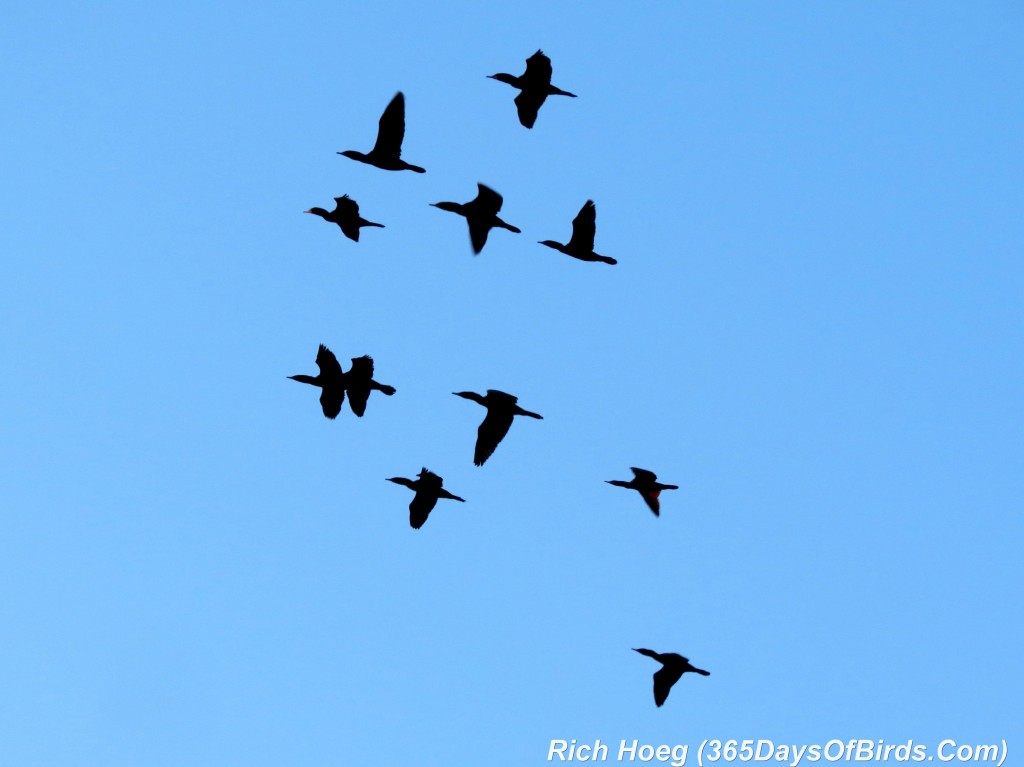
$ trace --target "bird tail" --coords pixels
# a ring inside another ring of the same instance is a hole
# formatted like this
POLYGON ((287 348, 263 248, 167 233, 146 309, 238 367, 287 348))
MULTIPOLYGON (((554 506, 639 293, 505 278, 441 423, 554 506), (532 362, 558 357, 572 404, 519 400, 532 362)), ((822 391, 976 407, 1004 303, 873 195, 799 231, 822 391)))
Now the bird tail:
POLYGON ((396 391, 395 387, 389 385, 383 384, 376 384, 376 389, 380 391, 384 394, 388 396, 394 395, 396 391))
POLYGON ((597 255, 597 260, 608 264, 613 265, 617 264, 617 260, 613 258, 594 254, 597 255))

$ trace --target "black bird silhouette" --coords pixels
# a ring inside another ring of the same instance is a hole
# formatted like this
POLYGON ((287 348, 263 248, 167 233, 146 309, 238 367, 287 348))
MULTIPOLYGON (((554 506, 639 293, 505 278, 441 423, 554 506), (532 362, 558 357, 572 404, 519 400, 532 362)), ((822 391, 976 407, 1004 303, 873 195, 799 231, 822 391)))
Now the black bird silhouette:
POLYGON ((367 154, 352 150, 348 150, 337 153, 348 158, 369 164, 382 169, 391 171, 410 170, 424 174, 425 168, 407 163, 401 159, 401 147, 405 132, 405 110, 403 93, 398 92, 386 108, 379 121, 378 135, 373 149, 367 154))
POLYGON ((561 95, 576 98, 575 94, 561 90, 551 84, 552 68, 550 60, 540 49, 539 50, 526 60, 526 69, 523 75, 517 77, 506 73, 499 73, 488 77, 508 84, 522 91, 515 99, 521 124, 527 128, 533 128, 539 109, 549 95, 561 95))
POLYGON ((420 529, 440 498, 449 499, 464 502, 463 498, 453 495, 442 487, 443 479, 424 467, 416 480, 399 477, 388 478, 388 481, 403 485, 415 491, 415 495, 409 506, 410 514, 410 525, 415 529, 420 529))
POLYGON ((474 456, 474 464, 481 467, 491 455, 509 430, 515 416, 519 415, 542 419, 541 415, 525 410, 517 405, 517 397, 497 390, 488 389, 485 397, 473 392, 456 392, 452 394, 474 401, 487 408, 487 414, 479 427, 474 456))
POLYGON ((316 215, 329 222, 337 224, 348 238, 354 241, 359 242, 359 231, 361 227, 384 227, 384 225, 363 219, 359 214, 359 207, 356 201, 352 199, 347 194, 333 199, 336 203, 335 209, 329 212, 322 208, 315 207, 303 212, 316 215))
POLYGON ((478 195, 468 203, 442 202, 431 204, 432 206, 464 216, 468 223, 472 247, 475 254, 479 254, 486 243, 490 229, 496 226, 509 230, 515 233, 521 233, 520 229, 505 222, 497 216, 503 204, 503 197, 485 185, 478 183, 478 195))
POLYGON ((637 490, 653 513, 658 517, 660 510, 659 495, 661 490, 678 489, 678 486, 659 483, 656 476, 653 472, 635 467, 631 467, 634 476, 634 480, 626 481, 618 480, 606 481, 613 485, 637 490))
POLYGON ((351 359, 353 367, 344 375, 344 384, 349 396, 350 407, 357 417, 363 416, 369 395, 372 390, 377 390, 388 396, 393 395, 397 389, 388 385, 379 383, 373 380, 374 366, 373 359, 367 355, 351 359))
POLYGON ((652 658, 663 664, 662 668, 653 675, 654 683, 654 696, 655 702, 658 707, 662 706, 666 699, 672 686, 676 683, 685 672, 694 672, 704 676, 709 676, 710 672, 694 667, 687 658, 675 653, 667 653, 661 654, 648 649, 638 648, 632 648, 638 653, 652 658))
POLYGON ((316 363, 320 371, 317 376, 300 375, 288 376, 293 380, 322 388, 320 400, 324 416, 333 420, 340 412, 345 393, 345 382, 341 367, 333 353, 324 345, 320 344, 316 359, 316 363))
POLYGON ((613 258, 597 254, 594 250, 594 241, 596 229, 596 208, 592 200, 588 200, 581 209, 572 222, 573 230, 572 236, 567 244, 563 244, 550 240, 540 241, 540 243, 575 258, 585 261, 597 261, 615 265, 617 261, 613 258))

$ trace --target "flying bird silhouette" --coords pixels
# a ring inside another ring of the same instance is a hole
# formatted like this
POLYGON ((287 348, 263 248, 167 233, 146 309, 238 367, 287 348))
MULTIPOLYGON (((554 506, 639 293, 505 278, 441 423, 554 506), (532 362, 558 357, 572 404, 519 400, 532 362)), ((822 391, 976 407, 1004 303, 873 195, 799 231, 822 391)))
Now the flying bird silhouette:
POLYGON ((335 355, 321 343, 315 360, 320 372, 317 376, 300 375, 288 376, 293 380, 322 388, 320 400, 324 416, 333 420, 339 413, 344 400, 345 388, 344 376, 335 355))
POLYGON ((557 250, 565 254, 583 261, 601 262, 615 265, 617 261, 613 258, 594 253, 594 243, 596 228, 596 209, 593 201, 588 200, 581 209, 572 222, 573 232, 568 244, 563 244, 550 240, 540 241, 541 244, 557 250))
POLYGON ((463 216, 467 219, 472 247, 475 254, 479 254, 486 243, 489 232, 493 227, 500 227, 519 234, 520 229, 507 223, 497 216, 503 204, 502 196, 485 185, 478 183, 478 195, 468 203, 445 202, 431 203, 432 206, 463 216))
POLYGON ((687 658, 675 653, 668 653, 660 654, 652 650, 640 648, 632 648, 638 653, 652 658, 663 664, 662 668, 653 674, 654 684, 653 688, 655 703, 659 708, 663 705, 672 687, 685 672, 693 672, 705 676, 709 676, 710 672, 694 667, 687 658))
POLYGON ((384 225, 363 219, 359 214, 359 205, 346 194, 341 197, 334 198, 336 205, 334 209, 329 212, 322 208, 315 207, 303 212, 316 215, 329 222, 337 224, 348 238, 354 241, 359 242, 359 231, 361 227, 384 227, 384 225))
POLYGON ((456 392, 452 394, 474 401, 488 409, 487 413, 478 430, 478 436, 475 447, 474 464, 481 467, 492 454, 509 430, 515 415, 542 419, 541 415, 525 410, 517 405, 517 397, 497 390, 488 389, 485 397, 473 392, 456 392))
POLYGON ((605 481, 613 485, 637 490, 653 513, 658 516, 660 512, 659 494, 663 490, 678 489, 678 486, 659 483, 656 476, 653 472, 635 467, 631 467, 635 478, 629 481, 615 480, 605 481))
POLYGON ((527 128, 533 128, 539 110, 549 95, 561 95, 576 98, 575 94, 559 89, 551 84, 552 71, 551 60, 540 49, 526 60, 526 69, 523 75, 515 76, 505 73, 486 76, 510 85, 522 91, 514 100, 517 107, 520 123, 527 128))
POLYGON ((362 417, 371 391, 377 390, 388 396, 392 395, 397 391, 394 387, 376 382, 373 378, 374 370, 374 362, 370 356, 366 355, 352 359, 352 367, 345 375, 345 388, 348 392, 350 407, 357 417, 362 417))
POLYGON ((386 108, 379 121, 378 133, 375 145, 371 151, 366 154, 353 150, 348 150, 337 153, 351 159, 372 165, 381 169, 394 171, 409 170, 423 174, 426 169, 408 163, 401 159, 401 148, 405 133, 405 107, 403 94, 399 91, 386 108))
POLYGON ((441 477, 431 472, 424 467, 416 480, 399 477, 388 478, 387 481, 406 486, 415 491, 415 495, 409 506, 411 527, 415 529, 421 528, 440 498, 449 499, 464 502, 463 498, 453 495, 442 487, 443 481, 441 477))

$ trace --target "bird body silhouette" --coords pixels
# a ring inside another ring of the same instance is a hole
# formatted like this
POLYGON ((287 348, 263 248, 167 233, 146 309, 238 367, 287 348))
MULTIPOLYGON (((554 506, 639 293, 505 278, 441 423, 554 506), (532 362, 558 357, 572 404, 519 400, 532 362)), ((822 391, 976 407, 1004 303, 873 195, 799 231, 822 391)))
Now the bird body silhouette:
POLYGON ((557 250, 565 254, 583 261, 600 262, 614 265, 618 262, 613 258, 594 253, 594 242, 596 230, 596 208, 592 200, 588 200, 581 209, 572 222, 573 232, 569 242, 564 245, 552 240, 539 241, 541 244, 557 250))
POLYGON ((685 672, 693 672, 705 676, 709 676, 710 672, 694 667, 687 658, 675 653, 666 653, 662 654, 648 649, 640 648, 633 648, 636 652, 654 659, 662 663, 663 667, 653 675, 654 683, 654 697, 656 705, 660 707, 664 704, 671 688, 685 672))
POLYGON ((409 170, 424 174, 424 168, 408 163, 401 159, 401 148, 405 133, 405 110, 404 95, 399 91, 386 108, 379 121, 378 134, 375 144, 371 151, 365 154, 354 150, 348 150, 336 153, 354 160, 369 164, 382 169, 394 171, 409 170))
POLYGON ((575 94, 559 89, 551 84, 552 71, 551 60, 540 49, 526 60, 526 70, 521 76, 515 76, 505 73, 486 76, 510 85, 522 91, 514 100, 517 108, 520 123, 527 128, 533 128, 539 110, 549 95, 561 95, 576 98, 575 94))
POLYGON ((541 415, 525 410, 518 406, 516 397, 501 391, 488 389, 485 396, 472 392, 456 392, 452 394, 474 401, 487 408, 487 415, 479 427, 474 456, 474 464, 481 467, 491 455, 509 430, 513 420, 516 415, 542 419, 541 415))
POLYGON ((424 467, 416 480, 399 477, 388 478, 388 481, 406 486, 415 491, 415 495, 409 506, 411 528, 418 529, 422 527, 439 499, 443 498, 464 502, 463 498, 453 495, 442 487, 443 481, 441 477, 431 472, 424 467))
POLYGON ((678 489, 678 486, 659 483, 655 474, 647 470, 634 467, 631 467, 634 477, 631 481, 613 480, 607 482, 613 485, 637 490, 653 513, 658 516, 660 512, 659 494, 662 490, 673 489, 678 489))
POLYGON ((486 243, 489 232, 493 227, 500 227, 519 234, 520 229, 507 223, 497 216, 503 204, 502 196, 485 185, 478 183, 478 195, 468 203, 445 202, 431 203, 432 206, 464 216, 467 220, 472 247, 475 254, 479 254, 486 243))
POLYGON ((339 413, 344 400, 345 392, 345 377, 335 356, 326 346, 320 343, 316 359, 316 363, 320 371, 317 376, 300 375, 288 376, 293 380, 322 388, 320 400, 324 416, 333 420, 339 413))
POLYGON ((363 416, 370 392, 374 390, 380 391, 387 396, 393 395, 397 391, 394 387, 376 382, 373 378, 374 370, 373 359, 367 355, 351 359, 352 367, 345 375, 344 384, 349 396, 349 402, 352 412, 359 417, 363 416))
POLYGON ((348 238, 354 241, 359 242, 359 231, 361 227, 384 227, 384 225, 363 219, 359 214, 359 205, 346 194, 341 197, 334 198, 336 203, 335 209, 329 212, 322 208, 315 207, 303 212, 319 216, 329 222, 337 224, 348 238))

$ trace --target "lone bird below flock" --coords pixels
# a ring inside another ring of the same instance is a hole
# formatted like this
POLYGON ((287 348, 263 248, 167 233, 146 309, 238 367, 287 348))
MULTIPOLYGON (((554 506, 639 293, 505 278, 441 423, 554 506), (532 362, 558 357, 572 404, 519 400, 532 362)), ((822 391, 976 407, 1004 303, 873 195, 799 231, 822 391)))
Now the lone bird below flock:
POLYGON ((610 484, 620 487, 634 489, 638 491, 651 511, 658 517, 660 510, 659 494, 663 490, 678 489, 678 486, 659 483, 655 474, 648 470, 632 467, 634 479, 629 481, 616 480, 606 481, 610 484))
POLYGON ((425 173, 424 168, 406 162, 401 159, 401 149, 405 132, 405 107, 403 94, 399 91, 386 108, 379 121, 378 135, 373 149, 366 154, 353 150, 348 150, 336 153, 354 160, 369 164, 382 169, 394 171, 409 170, 419 173, 425 173))
POLYGON ((520 123, 527 128, 533 128, 539 110, 549 95, 561 95, 576 98, 575 94, 564 91, 551 84, 552 71, 551 60, 539 50, 526 60, 526 69, 523 75, 517 77, 506 73, 499 73, 487 77, 510 85, 522 91, 514 100, 517 107, 520 123))
POLYGON ((588 200, 581 209, 572 222, 573 232, 568 244, 563 244, 550 240, 540 241, 541 244, 557 250, 565 254, 583 261, 600 262, 614 265, 618 262, 613 258, 597 254, 594 250, 594 242, 596 230, 596 209, 593 201, 588 200))
POLYGON ((473 392, 456 392, 452 394, 474 401, 487 408, 487 414, 479 427, 474 456, 474 464, 481 467, 493 453, 497 446, 508 432, 516 414, 542 420, 541 415, 525 410, 517 405, 517 397, 497 390, 487 390, 485 397, 473 392))
POLYGON ((442 202, 430 204, 433 206, 465 217, 468 224, 472 247, 475 254, 479 254, 486 243, 489 232, 493 227, 500 227, 516 233, 521 233, 520 229, 505 222, 497 216, 503 204, 502 196, 485 185, 478 183, 478 195, 468 203, 442 202))
POLYGON ((415 491, 415 495, 409 506, 411 527, 415 529, 421 528, 440 498, 449 499, 464 502, 463 498, 453 495, 442 487, 443 479, 424 467, 416 480, 399 477, 388 478, 388 481, 406 486, 415 491))
POLYGON ((685 672, 693 672, 705 676, 709 676, 710 672, 694 667, 687 658, 675 653, 667 653, 661 654, 648 649, 638 648, 633 648, 636 652, 654 659, 663 664, 662 668, 653 675, 654 683, 654 697, 656 705, 660 707, 664 704, 671 688, 685 672))
POLYGON ((317 352, 316 363, 320 371, 317 376, 300 375, 288 376, 293 380, 322 388, 320 401, 324 416, 333 420, 339 413, 344 400, 345 392, 344 376, 335 355, 325 346, 321 344, 317 352))
POLYGON ((319 207, 315 207, 303 212, 316 215, 329 222, 337 224, 348 238, 354 241, 359 242, 359 231, 361 227, 384 227, 384 225, 363 219, 359 214, 359 205, 346 194, 335 199, 336 204, 335 209, 329 212, 319 207))

